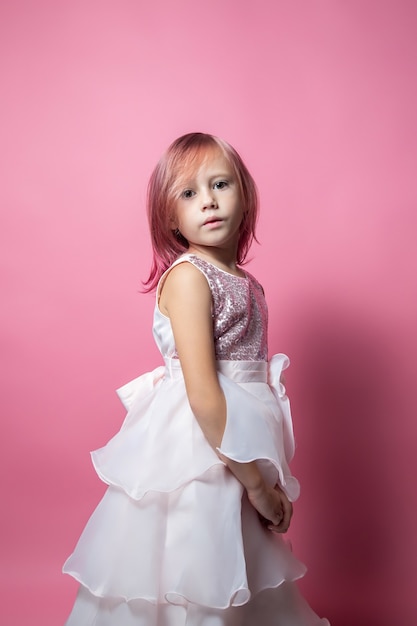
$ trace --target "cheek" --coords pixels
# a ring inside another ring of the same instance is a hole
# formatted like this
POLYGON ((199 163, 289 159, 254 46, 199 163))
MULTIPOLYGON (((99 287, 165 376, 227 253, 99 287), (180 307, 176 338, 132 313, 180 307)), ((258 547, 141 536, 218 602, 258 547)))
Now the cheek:
POLYGON ((176 211, 174 220, 177 227, 183 227, 187 228, 192 227, 195 223, 197 218, 195 209, 193 210, 194 207, 189 202, 185 207, 183 206, 178 207, 176 211))

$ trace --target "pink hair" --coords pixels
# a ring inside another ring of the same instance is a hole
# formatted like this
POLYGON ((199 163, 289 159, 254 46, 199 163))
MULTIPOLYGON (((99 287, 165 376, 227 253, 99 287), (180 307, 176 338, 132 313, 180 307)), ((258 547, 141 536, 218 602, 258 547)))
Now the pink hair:
POLYGON ((147 208, 153 251, 153 260, 149 278, 144 282, 146 292, 155 289, 162 274, 189 247, 186 239, 172 229, 173 218, 175 217, 175 203, 179 196, 184 182, 206 157, 208 152, 220 149, 228 160, 235 174, 241 197, 244 216, 240 229, 237 254, 237 263, 242 264, 245 260, 253 239, 256 240, 255 231, 258 213, 258 197, 255 182, 236 150, 226 142, 212 135, 203 133, 190 133, 180 137, 172 143, 155 168, 151 176, 148 187, 147 208))

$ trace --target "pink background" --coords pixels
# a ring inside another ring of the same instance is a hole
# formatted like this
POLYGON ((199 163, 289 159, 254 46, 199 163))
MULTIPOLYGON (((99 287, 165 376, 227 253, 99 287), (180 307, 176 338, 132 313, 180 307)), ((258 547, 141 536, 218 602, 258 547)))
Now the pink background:
POLYGON ((338 626, 411 626, 416 623, 416 411, 417 216, 416 159, 417 128, 416 52, 416 2, 397 0, 268 0, 88 1, 17 0, 1 3, 0 27, 1 97, 1 287, 2 477, 0 621, 3 626, 55 626, 63 623, 72 603, 77 585, 59 570, 104 489, 90 465, 89 451, 102 445, 118 428, 125 414, 112 390, 161 362, 151 336, 153 297, 137 294, 151 262, 144 206, 146 181, 159 155, 177 135, 193 130, 211 131, 230 141, 241 153, 258 182, 262 203, 259 238, 249 269, 262 280, 270 302, 270 352, 286 351, 293 360, 287 380, 294 410, 298 450, 294 467, 304 486, 290 535, 295 550, 311 570, 301 585, 310 602, 338 626))

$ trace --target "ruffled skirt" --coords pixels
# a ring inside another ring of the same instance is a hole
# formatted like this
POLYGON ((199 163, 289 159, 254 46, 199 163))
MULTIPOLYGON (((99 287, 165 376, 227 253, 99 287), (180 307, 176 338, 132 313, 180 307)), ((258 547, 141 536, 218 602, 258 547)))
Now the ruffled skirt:
MULTIPOLYGON (((133 381, 118 392, 129 411, 120 431, 105 447, 91 454, 98 475, 110 486, 85 527, 74 552, 65 563, 64 571, 80 581, 80 590, 66 626, 248 626, 257 623, 263 626, 323 626, 329 622, 319 619, 299 594, 293 582, 304 574, 306 568, 293 555, 282 536, 271 533, 261 523, 256 512, 249 503, 240 484, 208 444, 189 407, 179 361, 166 359, 166 365, 133 381)), ((219 377, 227 402, 227 423, 220 450, 223 455, 241 462, 257 460, 266 478, 272 485, 279 481, 292 500, 298 496, 298 482, 290 474, 288 463, 294 448, 288 399, 278 379, 288 360, 282 355, 276 355, 268 368, 265 362, 219 362, 219 377)))

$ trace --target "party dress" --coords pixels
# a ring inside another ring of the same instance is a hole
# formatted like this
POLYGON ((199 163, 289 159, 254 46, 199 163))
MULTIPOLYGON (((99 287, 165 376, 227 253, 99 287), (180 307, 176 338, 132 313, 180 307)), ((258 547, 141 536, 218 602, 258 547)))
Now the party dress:
POLYGON ((267 310, 262 287, 248 272, 243 277, 230 274, 194 255, 183 255, 163 275, 158 286, 154 317, 153 333, 165 364, 139 377, 117 391, 128 412, 120 430, 103 448, 92 452, 92 461, 99 476, 109 488, 88 522, 73 552, 62 569, 80 582, 80 588, 66 626, 281 626, 328 626, 328 621, 319 619, 299 593, 293 581, 305 574, 305 566, 296 559, 282 536, 267 530, 247 498, 242 486, 208 443, 191 410, 169 320, 158 308, 159 292, 168 273, 178 263, 189 262, 206 276, 212 295, 213 329, 219 380, 226 399, 227 415, 225 431, 219 450, 224 456, 239 462, 256 461, 269 485, 279 482, 291 501, 299 494, 299 484, 291 474, 288 464, 294 453, 294 441, 289 402, 279 378, 290 361, 280 353, 267 362, 267 310))

